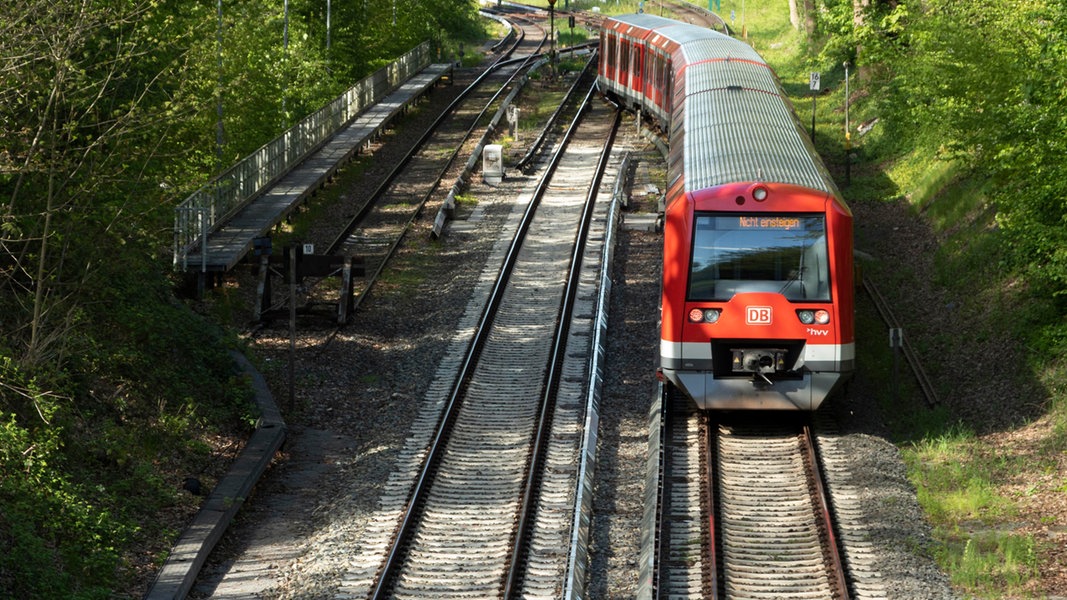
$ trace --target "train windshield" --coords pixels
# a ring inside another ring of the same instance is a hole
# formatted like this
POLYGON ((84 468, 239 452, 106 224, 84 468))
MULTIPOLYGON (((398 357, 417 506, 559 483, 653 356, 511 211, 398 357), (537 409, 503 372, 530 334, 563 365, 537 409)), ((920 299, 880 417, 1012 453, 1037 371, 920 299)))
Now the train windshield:
POLYGON ((727 301, 736 293, 757 292, 779 293, 792 301, 830 301, 830 289, 828 250, 824 215, 697 213, 696 218, 688 297, 692 301, 727 301))

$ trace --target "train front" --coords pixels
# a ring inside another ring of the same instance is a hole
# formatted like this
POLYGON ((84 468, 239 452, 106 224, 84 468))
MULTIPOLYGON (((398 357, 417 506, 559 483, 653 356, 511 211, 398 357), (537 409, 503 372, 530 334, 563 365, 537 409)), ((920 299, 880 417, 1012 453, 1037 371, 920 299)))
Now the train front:
POLYGON ((852 215, 833 194, 787 184, 741 183, 679 195, 668 207, 665 222, 661 346, 661 375, 706 410, 814 410, 852 375, 854 359, 852 247, 852 215))

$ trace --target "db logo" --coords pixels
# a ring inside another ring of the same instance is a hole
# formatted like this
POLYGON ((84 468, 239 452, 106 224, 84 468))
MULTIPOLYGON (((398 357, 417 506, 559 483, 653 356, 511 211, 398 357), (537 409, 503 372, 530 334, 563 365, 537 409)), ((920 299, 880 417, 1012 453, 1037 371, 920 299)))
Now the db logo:
POLYGON ((768 325, 772 323, 772 308, 768 306, 750 306, 746 308, 746 323, 752 325, 768 325))

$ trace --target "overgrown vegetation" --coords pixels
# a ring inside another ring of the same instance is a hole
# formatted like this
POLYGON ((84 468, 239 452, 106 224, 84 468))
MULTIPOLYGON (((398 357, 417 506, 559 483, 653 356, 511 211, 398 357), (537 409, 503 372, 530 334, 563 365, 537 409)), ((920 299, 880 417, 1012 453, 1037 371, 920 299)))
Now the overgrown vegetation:
POLYGON ((211 477, 220 443, 244 436, 256 419, 248 387, 226 353, 237 341, 173 296, 170 270, 173 206, 214 174, 359 80, 424 40, 435 39, 446 53, 481 34, 474 3, 439 0, 335 2, 327 20, 326 3, 300 0, 283 3, 264 0, 189 3, 176 0, 10 0, 0 4, 0 588, 4 598, 106 598, 140 596, 145 590, 132 587, 137 573, 158 566, 178 531, 161 526, 161 516, 193 507, 198 500, 181 489, 184 476, 211 477))
MULTIPOLYGON (((968 329, 952 335, 918 332, 912 337, 946 396, 972 366, 952 359, 989 340, 1008 340, 1018 351, 995 347, 1004 359, 982 379, 1003 384, 990 394, 1006 394, 1013 413, 987 421, 949 408, 927 409, 909 382, 896 390, 890 350, 879 343, 860 349, 865 375, 883 383, 878 394, 909 466, 909 474, 936 533, 934 553, 960 590, 978 597, 1041 597, 1054 592, 1060 566, 1048 537, 1034 535, 1051 525, 1037 507, 1053 505, 1064 488, 1064 450, 1067 446, 1067 284, 1067 161, 1063 160, 1067 125, 1067 9, 1062 2, 1047 0, 789 0, 748 0, 746 20, 752 43, 775 66, 805 125, 813 109, 807 74, 821 71, 822 89, 816 100, 816 144, 841 181, 846 156, 844 62, 850 67, 852 183, 844 191, 851 204, 906 201, 937 233, 935 284, 949 291, 954 310, 967 317, 968 329), (789 5, 798 11, 795 27, 789 23, 789 5)), ((877 270, 885 287, 908 290, 918 276, 904 263, 877 270)), ((859 336, 884 340, 884 328, 875 315, 859 313, 859 336)), ((722 0, 722 13, 742 15, 741 0, 722 0)), ((893 295, 902 313, 910 311, 906 290, 893 295)))

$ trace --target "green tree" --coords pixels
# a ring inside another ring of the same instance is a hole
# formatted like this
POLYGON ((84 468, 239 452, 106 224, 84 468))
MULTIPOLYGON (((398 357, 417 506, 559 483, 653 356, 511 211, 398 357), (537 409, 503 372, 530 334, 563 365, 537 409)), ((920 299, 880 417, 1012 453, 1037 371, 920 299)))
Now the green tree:
POLYGON ((118 0, 108 3, 22 1, 5 3, 0 20, 6 27, 0 38, 0 111, 0 190, 4 199, 0 223, 0 281, 5 307, 4 335, 20 363, 32 367, 63 359, 64 343, 76 319, 78 302, 83 286, 103 258, 97 251, 105 239, 121 244, 129 233, 119 223, 144 210, 130 193, 144 185, 151 171, 152 141, 146 131, 152 128, 154 97, 167 70, 156 44, 166 38, 165 23, 155 18, 153 3, 146 0, 118 0), (150 29, 149 25, 164 25, 163 29, 150 29))
POLYGON ((224 335, 173 297, 169 275, 174 205, 223 167, 254 150, 370 72, 444 29, 476 29, 474 3, 439 0, 358 0, 333 6, 330 52, 325 45, 324 0, 291 0, 288 23, 278 0, 223 0, 221 24, 217 2, 170 0, 8 0, 0 3, 0 598, 107 598, 121 582, 132 539, 164 549, 169 540, 151 524, 157 512, 177 501, 176 488, 162 472, 196 472, 206 459, 202 437, 240 429, 251 417, 244 386, 234 378, 224 335), (224 136, 217 140, 220 105, 224 136))
POLYGON ((997 223, 1007 250, 1004 261, 1025 273, 1037 293, 1057 298, 1061 308, 1067 304, 1067 176, 1067 167, 1063 160, 1067 130, 1067 94, 1062 83, 1067 80, 1067 7, 1052 0, 907 0, 873 5, 857 36, 868 51, 866 60, 877 65, 879 81, 887 91, 879 107, 901 148, 920 146, 936 149, 939 157, 955 160, 974 175, 989 181, 990 197, 995 203, 997 223))

